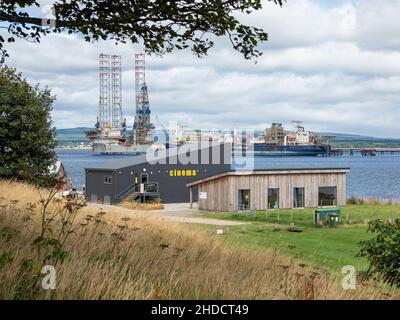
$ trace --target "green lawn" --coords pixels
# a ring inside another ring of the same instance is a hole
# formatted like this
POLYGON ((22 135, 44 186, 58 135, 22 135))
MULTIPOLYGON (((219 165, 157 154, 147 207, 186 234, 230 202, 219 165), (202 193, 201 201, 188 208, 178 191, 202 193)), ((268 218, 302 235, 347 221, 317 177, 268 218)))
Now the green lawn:
MULTIPOLYGON (((292 221, 294 222, 296 226, 313 226, 314 209, 296 209, 294 210, 276 210, 265 212, 265 211, 233 213, 207 213, 203 216, 230 220, 273 223, 288 224, 292 221)), ((400 205, 349 205, 341 208, 341 224, 344 225, 365 224, 372 220, 379 218, 386 220, 392 218, 400 217, 400 205)))
MULTIPOLYGON (((359 270, 365 270, 367 266, 366 260, 355 256, 359 250, 359 242, 371 236, 367 232, 367 222, 376 218, 385 219, 400 217, 400 205, 352 205, 341 208, 341 224, 338 228, 318 227, 313 226, 313 209, 295 210, 282 210, 269 212, 243 213, 209 213, 204 215, 210 218, 252 222, 244 226, 231 226, 227 235, 224 236, 226 241, 231 244, 255 249, 275 247, 285 254, 294 256, 310 263, 325 266, 335 272, 340 272, 343 265, 353 265, 359 270), (287 230, 293 220, 295 227, 302 229, 303 233, 295 233, 287 231, 287 230)), ((208 226, 207 229, 215 229, 215 227, 208 226)))

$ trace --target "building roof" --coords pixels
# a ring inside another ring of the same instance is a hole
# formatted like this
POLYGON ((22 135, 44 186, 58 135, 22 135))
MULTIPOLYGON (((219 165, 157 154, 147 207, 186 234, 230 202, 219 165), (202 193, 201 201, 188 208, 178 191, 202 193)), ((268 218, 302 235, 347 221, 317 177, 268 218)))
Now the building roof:
POLYGON ((61 161, 56 161, 56 163, 48 168, 51 175, 52 174, 59 174, 60 172, 63 173, 64 169, 64 167, 61 161))
POLYGON ((350 172, 350 168, 286 168, 280 169, 275 168, 271 169, 257 169, 250 171, 237 171, 233 170, 229 171, 216 175, 205 178, 187 183, 187 187, 189 187, 215 180, 221 178, 228 176, 249 176, 254 175, 289 174, 305 174, 328 173, 346 173, 350 172))
POLYGON ((146 162, 146 156, 144 155, 128 155, 127 154, 126 159, 122 159, 104 162, 99 164, 94 164, 94 165, 90 167, 86 167, 85 170, 106 170, 104 171, 116 170, 127 167, 146 162))

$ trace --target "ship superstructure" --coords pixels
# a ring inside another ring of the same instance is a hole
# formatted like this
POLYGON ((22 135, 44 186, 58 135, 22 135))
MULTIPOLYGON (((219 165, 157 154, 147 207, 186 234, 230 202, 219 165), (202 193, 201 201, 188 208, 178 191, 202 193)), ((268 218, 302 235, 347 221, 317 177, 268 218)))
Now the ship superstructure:
POLYGON ((253 146, 254 154, 262 156, 324 156, 329 154, 329 145, 321 143, 322 139, 316 132, 306 131, 301 121, 292 121, 295 132, 286 132, 281 123, 273 123, 271 127, 266 129, 263 139, 265 141, 258 142, 254 142, 253 146))

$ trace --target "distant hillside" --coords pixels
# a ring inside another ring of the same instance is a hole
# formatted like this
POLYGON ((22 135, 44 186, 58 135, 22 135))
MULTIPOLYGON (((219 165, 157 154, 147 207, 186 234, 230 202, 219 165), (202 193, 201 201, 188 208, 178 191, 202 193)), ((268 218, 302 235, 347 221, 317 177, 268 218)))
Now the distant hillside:
POLYGON ((89 142, 87 138, 85 136, 84 132, 89 130, 93 130, 95 128, 79 127, 78 128, 58 129, 56 131, 56 140, 60 143, 58 144, 62 146, 69 145, 76 145, 82 143, 87 143, 89 142))
MULTIPOLYGON (((332 142, 333 146, 339 147, 400 147, 400 139, 384 138, 377 138, 366 136, 350 134, 338 133, 334 133, 324 132, 320 135, 327 136, 334 136, 335 138, 332 142)), ((76 145, 82 143, 86 143, 90 142, 86 138, 84 132, 90 130, 94 130, 94 128, 84 127, 77 127, 79 128, 57 129, 56 132, 56 139, 61 146, 70 145, 76 145)), ((262 134, 261 130, 258 134, 262 134)))
POLYGON ((366 136, 350 134, 336 133, 320 133, 321 135, 326 136, 333 136, 335 137, 332 143, 334 146, 349 147, 400 147, 400 139, 386 138, 378 138, 366 136))

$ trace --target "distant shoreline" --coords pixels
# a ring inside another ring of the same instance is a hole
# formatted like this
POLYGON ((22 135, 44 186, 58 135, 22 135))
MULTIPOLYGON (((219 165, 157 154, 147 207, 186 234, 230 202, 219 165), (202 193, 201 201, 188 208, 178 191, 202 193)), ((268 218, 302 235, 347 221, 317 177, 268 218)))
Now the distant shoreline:
POLYGON ((79 146, 69 146, 63 147, 63 146, 61 147, 59 146, 55 148, 56 152, 58 150, 92 150, 92 147, 90 146, 83 146, 85 147, 79 146))

